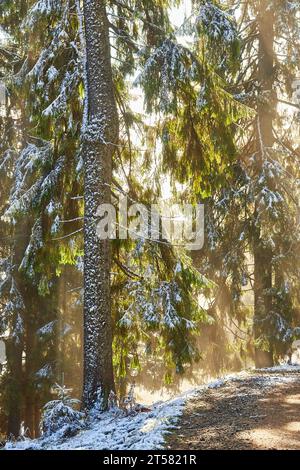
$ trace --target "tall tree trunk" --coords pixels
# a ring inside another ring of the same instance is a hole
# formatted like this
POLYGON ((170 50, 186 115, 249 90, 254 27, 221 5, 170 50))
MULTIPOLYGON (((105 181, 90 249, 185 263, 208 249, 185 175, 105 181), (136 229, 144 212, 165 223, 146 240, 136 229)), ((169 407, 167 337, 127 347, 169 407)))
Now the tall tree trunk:
MULTIPOLYGON (((258 176, 262 171, 263 165, 267 155, 268 149, 272 148, 274 143, 273 126, 274 110, 274 10, 270 6, 270 0, 261 0, 260 5, 260 10, 258 16, 259 46, 258 81, 260 85, 260 93, 257 114, 256 139, 257 144, 258 166, 258 176)), ((264 247, 261 235, 260 222, 257 218, 260 209, 256 208, 255 212, 254 223, 256 224, 253 243, 255 279, 254 286, 254 337, 257 342, 262 334, 266 333, 263 318, 270 314, 272 307, 272 298, 270 292, 272 285, 272 252, 268 249, 264 247)), ((255 352, 255 364, 257 368, 270 366, 273 365, 273 360, 272 345, 269 343, 269 351, 264 350, 264 348, 257 346, 255 352)))
POLYGON ((118 138, 118 115, 114 96, 111 63, 108 21, 106 11, 106 2, 97 0, 84 0, 83 4, 85 41, 86 45, 86 96, 87 104, 86 117, 87 121, 84 126, 83 139, 83 155, 85 175, 85 188, 84 192, 85 210, 84 237, 84 370, 83 406, 89 410, 100 397, 104 408, 106 408, 109 392, 114 389, 114 382, 112 360, 112 329, 110 289, 111 249, 110 240, 101 240, 97 237, 96 228, 97 220, 96 216, 97 208, 102 204, 111 202, 112 157, 118 138))

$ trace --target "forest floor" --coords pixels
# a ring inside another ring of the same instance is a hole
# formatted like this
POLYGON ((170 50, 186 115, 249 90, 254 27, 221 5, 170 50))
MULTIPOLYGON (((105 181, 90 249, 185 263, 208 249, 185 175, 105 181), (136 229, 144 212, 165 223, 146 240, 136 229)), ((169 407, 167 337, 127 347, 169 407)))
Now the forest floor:
POLYGON ((230 449, 234 450, 275 449, 300 449, 300 369, 291 367, 286 369, 276 368, 249 373, 228 379, 218 387, 208 388, 187 401, 176 430, 167 437, 166 448, 179 450, 230 449))
POLYGON ((51 436, 33 440, 26 438, 17 442, 7 442, 4 449, 31 450, 96 450, 105 449, 113 450, 166 449, 181 450, 226 449, 300 449, 300 365, 294 366, 283 365, 275 368, 256 371, 249 370, 223 377, 185 393, 168 401, 153 404, 150 411, 126 416, 118 409, 103 413, 89 420, 85 429, 72 437, 64 438, 64 427, 51 436))

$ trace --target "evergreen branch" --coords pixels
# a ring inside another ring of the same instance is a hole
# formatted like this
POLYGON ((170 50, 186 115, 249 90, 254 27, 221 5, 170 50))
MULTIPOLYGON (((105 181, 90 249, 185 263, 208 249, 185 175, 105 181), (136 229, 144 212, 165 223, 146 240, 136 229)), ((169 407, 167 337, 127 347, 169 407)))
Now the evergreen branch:
POLYGON ((115 256, 113 259, 114 261, 121 270, 127 275, 131 278, 133 279, 137 278, 141 280, 145 279, 144 278, 136 273, 126 266, 121 263, 115 256))

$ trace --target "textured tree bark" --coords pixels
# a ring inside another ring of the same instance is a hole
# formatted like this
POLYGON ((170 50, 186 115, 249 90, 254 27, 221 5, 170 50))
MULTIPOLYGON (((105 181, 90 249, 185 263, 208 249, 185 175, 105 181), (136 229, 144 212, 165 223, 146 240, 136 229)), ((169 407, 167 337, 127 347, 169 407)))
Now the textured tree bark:
MULTIPOLYGON (((258 80, 261 92, 259 98, 257 113, 256 140, 257 144, 258 166, 258 174, 261 173, 268 148, 272 147, 274 143, 273 126, 274 110, 274 11, 269 0, 260 0, 260 10, 258 15, 259 47, 258 80)), ((254 256, 254 274, 255 278, 254 287, 254 337, 257 341, 263 332, 265 334, 263 318, 270 314, 272 307, 272 299, 271 294, 267 292, 272 288, 272 254, 270 250, 264 247, 262 242, 259 223, 254 228, 253 248, 254 256)), ((257 368, 272 366, 273 362, 272 346, 270 345, 268 352, 258 347, 255 348, 255 364, 257 368)), ((256 207, 254 220, 256 221, 259 210, 256 207)))
POLYGON ((109 392, 114 389, 114 382, 112 360, 112 329, 110 289, 111 249, 110 240, 100 240, 96 233, 96 213, 99 205, 111 202, 112 157, 118 138, 118 115, 114 96, 111 64, 108 22, 106 12, 106 1, 84 0, 83 5, 83 14, 86 51, 86 120, 83 131, 83 154, 85 177, 85 210, 84 243, 85 250, 84 261, 84 371, 83 406, 88 409, 92 408, 96 401, 101 399, 103 408, 106 409, 109 392))

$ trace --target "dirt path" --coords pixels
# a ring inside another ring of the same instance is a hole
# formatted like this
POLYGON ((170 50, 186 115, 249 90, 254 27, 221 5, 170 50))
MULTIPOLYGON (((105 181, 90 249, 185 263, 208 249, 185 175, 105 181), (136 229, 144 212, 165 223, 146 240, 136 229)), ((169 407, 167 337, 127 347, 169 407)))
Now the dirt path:
POLYGON ((255 373, 228 380, 221 387, 209 389, 188 401, 183 415, 175 432, 168 437, 167 448, 175 450, 186 449, 245 449, 300 449, 300 372, 289 372, 255 373))

